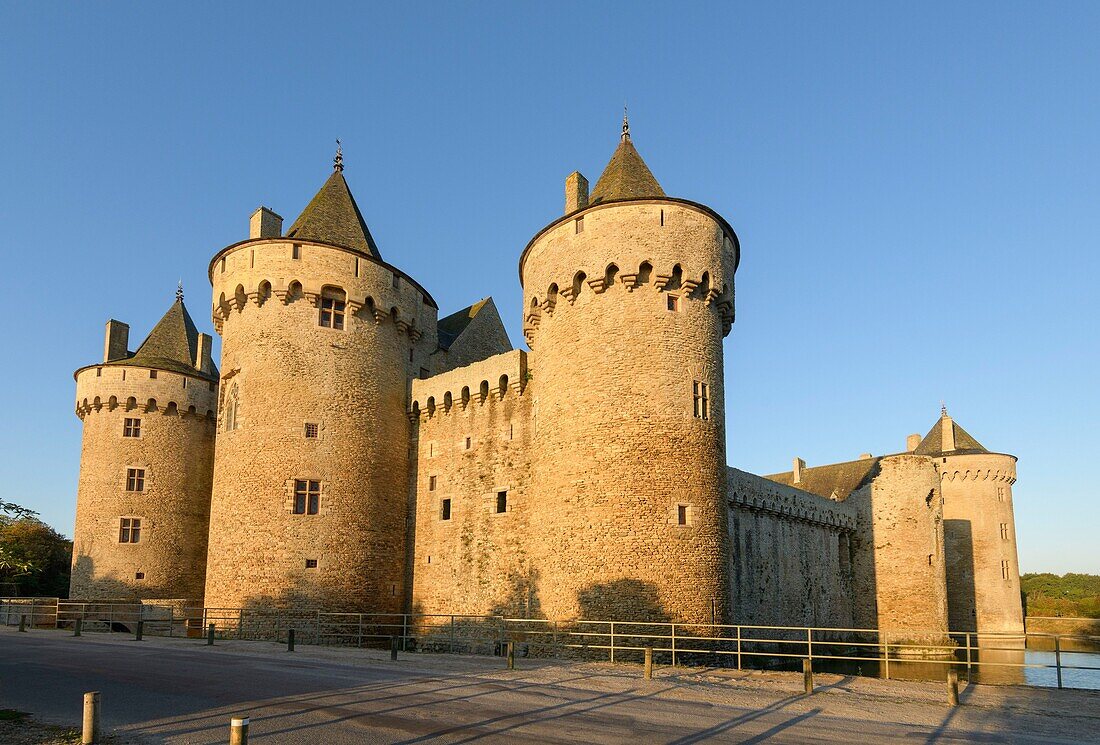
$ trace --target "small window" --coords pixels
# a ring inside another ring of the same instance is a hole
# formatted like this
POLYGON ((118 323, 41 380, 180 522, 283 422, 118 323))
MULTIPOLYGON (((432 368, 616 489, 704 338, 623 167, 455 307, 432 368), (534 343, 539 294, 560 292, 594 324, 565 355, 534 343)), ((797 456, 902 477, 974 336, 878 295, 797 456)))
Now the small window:
POLYGON ((208 383, 209 391, 213 392, 216 388, 216 383, 212 381, 208 383))
POLYGON ((133 492, 143 492, 145 480, 145 469, 135 468, 127 469, 126 491, 133 492))
POLYGON ((429 491, 435 491, 437 486, 437 476, 432 474, 429 478, 429 491))
MULTIPOLYGON (((1005 502, 1005 487, 997 487, 997 493, 998 501, 1005 502)), ((946 458, 945 461, 946 463, 946 458)))
POLYGON ((1002 540, 1009 540, 1009 527, 1007 523, 1000 523, 1000 534, 1002 540))
POLYGON ((120 520, 119 543, 136 543, 140 542, 141 526, 141 518, 122 517, 120 520))
POLYGON ((472 438, 468 436, 466 436, 464 441, 465 449, 467 450, 471 449, 472 445, 472 438))
POLYGON ((292 259, 297 260, 301 259, 301 244, 294 243, 292 247, 292 259))
POLYGON ((124 418, 124 437, 133 438, 138 438, 141 434, 141 418, 124 418))
POLYGON ((1009 564, 1008 560, 1001 560, 1002 579, 1006 580, 1010 579, 1009 564))
POLYGON ((226 271, 226 259, 223 257, 220 262, 220 272, 223 273, 226 271))
POLYGON ((584 218, 585 217, 581 216, 575 219, 575 233, 578 234, 584 231, 584 218))
POLYGON ((305 568, 309 569, 313 569, 317 568, 318 564, 318 559, 305 559, 305 568))
POLYGON ((151 370, 150 369, 149 374, 150 379, 156 379, 158 376, 158 371, 156 370, 151 370))
POLYGON ((496 496, 495 512, 499 514, 507 512, 507 491, 499 491, 496 496))
POLYGON ((226 431, 231 431, 237 429, 238 393, 238 389, 236 384, 234 384, 226 397, 224 404, 224 427, 226 431))
POLYGON ((686 526, 688 523, 688 505, 677 505, 677 524, 681 526, 686 526))
POLYGON ((412 362, 414 361, 414 354, 415 350, 411 347, 409 350, 409 361, 412 362))
POLYGON ((928 565, 931 566, 933 565, 933 554, 929 554, 928 556, 927 554, 928 565))
POLYGON ((667 309, 674 312, 679 311, 680 307, 680 299, 678 296, 669 294, 671 295, 667 295, 667 309))
POLYGON ((141 581, 145 579, 145 573, 143 572, 136 572, 135 575, 135 580, 137 581, 141 581))
POLYGON ((319 427, 317 423, 306 422, 304 426, 305 432, 305 437, 308 439, 318 439, 319 427))
POLYGON ((320 486, 320 481, 310 480, 295 480, 294 507, 293 514, 302 514, 315 515, 319 513, 320 486))
POLYGON ((343 331, 345 316, 345 302, 343 293, 339 293, 326 291, 321 300, 319 319, 319 326, 343 331))
POLYGON ((708 384, 698 381, 693 381, 694 418, 705 420, 709 419, 709 388, 708 384))
POLYGON ((393 289, 400 289, 400 276, 396 273, 392 273, 392 285, 393 289))
POLYGON ((101 377, 102 370, 101 368, 97 368, 96 372, 96 376, 99 377, 101 377))
POLYGON ((429 378, 429 371, 425 368, 421 367, 419 371, 419 378, 423 380, 429 378))
POLYGON ((447 521, 451 519, 451 498, 444 498, 441 503, 441 520, 447 521))

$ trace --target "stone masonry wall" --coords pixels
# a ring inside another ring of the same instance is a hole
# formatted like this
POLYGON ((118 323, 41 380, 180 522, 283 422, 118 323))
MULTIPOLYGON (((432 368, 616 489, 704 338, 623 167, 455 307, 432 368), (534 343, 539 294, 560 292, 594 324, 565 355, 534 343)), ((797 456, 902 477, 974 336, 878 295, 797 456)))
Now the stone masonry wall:
POLYGON ((149 369, 114 365, 83 368, 77 375, 77 413, 84 422, 77 504, 70 598, 79 599, 201 598, 205 578, 208 524, 214 449, 214 412, 217 393, 207 380, 159 370, 152 380, 149 369), (120 518, 140 518, 141 530, 139 543, 120 543, 120 518), (127 470, 131 468, 145 469, 144 491, 127 491, 127 470), (140 418, 140 437, 124 437, 124 419, 140 418))
POLYGON ((707 622, 726 618, 728 601, 722 338, 732 319, 733 239, 711 215, 686 205, 656 201, 598 207, 555 223, 532 242, 522 260, 526 336, 533 349, 530 365, 534 448, 530 546, 535 603, 550 618, 636 618, 707 622), (693 380, 708 385, 708 418, 693 416, 693 380), (687 519, 679 525, 680 507, 687 519))
POLYGON ((936 459, 942 488, 950 624, 953 631, 1022 633, 1024 627, 1012 499, 1012 486, 1016 479, 1015 457, 990 453, 949 456, 936 459))
POLYGON ((211 263, 215 322, 223 337, 221 369, 223 377, 212 507, 206 605, 216 607, 294 604, 342 610, 399 611, 404 606, 407 502, 410 423, 406 415, 409 380, 426 367, 435 343, 435 302, 398 270, 347 250, 315 243, 279 239, 250 241, 228 248, 211 263), (321 296, 343 291, 347 302, 344 329, 319 326, 321 296), (320 481, 319 514, 294 514, 294 480, 320 481), (237 400, 236 428, 231 428, 225 414, 231 401, 237 400), (316 425, 316 437, 307 436, 306 423, 316 425))
POLYGON ((731 623, 784 626, 852 627, 852 575, 850 539, 856 523, 855 510, 852 505, 836 502, 730 467, 728 476, 729 502, 731 623))
POLYGON ((415 538, 412 611, 419 613, 500 614, 519 617, 540 616, 528 552, 539 533, 531 524, 530 457, 531 450, 530 397, 526 395, 526 353, 516 350, 412 384, 417 459, 414 504, 415 538), (497 512, 498 493, 505 492, 504 512, 497 512), (443 500, 449 500, 449 519, 444 519, 443 500))

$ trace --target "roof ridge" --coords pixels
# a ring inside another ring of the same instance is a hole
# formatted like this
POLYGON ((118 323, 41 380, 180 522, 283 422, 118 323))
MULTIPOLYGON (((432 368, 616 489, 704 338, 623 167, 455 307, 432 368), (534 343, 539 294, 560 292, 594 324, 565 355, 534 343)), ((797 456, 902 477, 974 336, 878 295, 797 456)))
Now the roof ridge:
POLYGON ((335 169, 288 230, 286 237, 314 240, 338 245, 359 250, 381 260, 381 255, 352 193, 343 175, 343 167, 335 169))
POLYGON ((593 205, 605 202, 652 197, 665 197, 665 193, 629 137, 628 132, 624 131, 619 144, 590 194, 589 204, 593 205))

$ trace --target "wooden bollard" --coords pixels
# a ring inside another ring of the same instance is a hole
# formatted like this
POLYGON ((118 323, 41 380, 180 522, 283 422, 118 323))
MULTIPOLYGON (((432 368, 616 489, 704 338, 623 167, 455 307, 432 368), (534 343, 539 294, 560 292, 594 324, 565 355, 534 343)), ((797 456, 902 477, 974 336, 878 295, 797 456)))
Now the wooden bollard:
POLYGON ((100 692, 85 692, 83 700, 82 745, 92 745, 98 741, 99 737, 100 707, 100 692))
POLYGON ((959 702, 958 693, 958 674, 956 669, 950 668, 947 673, 947 686, 948 704, 951 706, 957 706, 959 702))
POLYGON ((248 739, 249 717, 233 717, 231 721, 229 745, 247 745, 248 739))
POLYGON ((288 629, 287 646, 287 652, 295 652, 295 629, 288 629))
POLYGON ((74 624, 74 630, 73 637, 80 637, 82 634, 82 619, 78 618, 74 624))
POLYGON ((215 630, 215 624, 211 622, 208 626, 207 635, 207 646, 214 646, 215 630))
POLYGON ((648 680, 652 680, 653 664, 653 647, 644 647, 644 679, 648 680))
POLYGON ((511 670, 515 670, 515 649, 514 642, 510 641, 506 643, 507 669, 511 670))
POLYGON ((808 658, 803 658, 804 689, 806 694, 813 694, 813 680, 812 661, 808 658))
POLYGON ((391 661, 397 661, 398 657, 399 641, 397 636, 391 636, 390 657, 391 661))
POLYGON ((18 631, 21 632, 26 632, 26 619, 27 619, 26 615, 20 615, 20 621, 18 631))
POLYGON ((135 636, 135 641, 143 641, 143 626, 144 622, 142 620, 138 620, 136 625, 135 636))

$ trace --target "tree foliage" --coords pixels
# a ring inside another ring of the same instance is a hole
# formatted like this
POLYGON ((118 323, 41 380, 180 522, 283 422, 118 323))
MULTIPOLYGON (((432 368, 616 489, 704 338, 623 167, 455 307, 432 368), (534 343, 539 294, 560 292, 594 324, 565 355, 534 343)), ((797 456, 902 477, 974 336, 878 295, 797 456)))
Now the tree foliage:
POLYGON ((16 504, 0 500, 0 583, 3 587, 3 594, 14 593, 21 595, 65 596, 68 590, 72 542, 38 519, 36 512, 16 504))
POLYGON ((1052 616, 1100 618, 1100 575, 1069 573, 1061 576, 1049 573, 1030 573, 1021 576, 1021 589, 1026 599, 1027 614, 1033 616, 1052 616))

